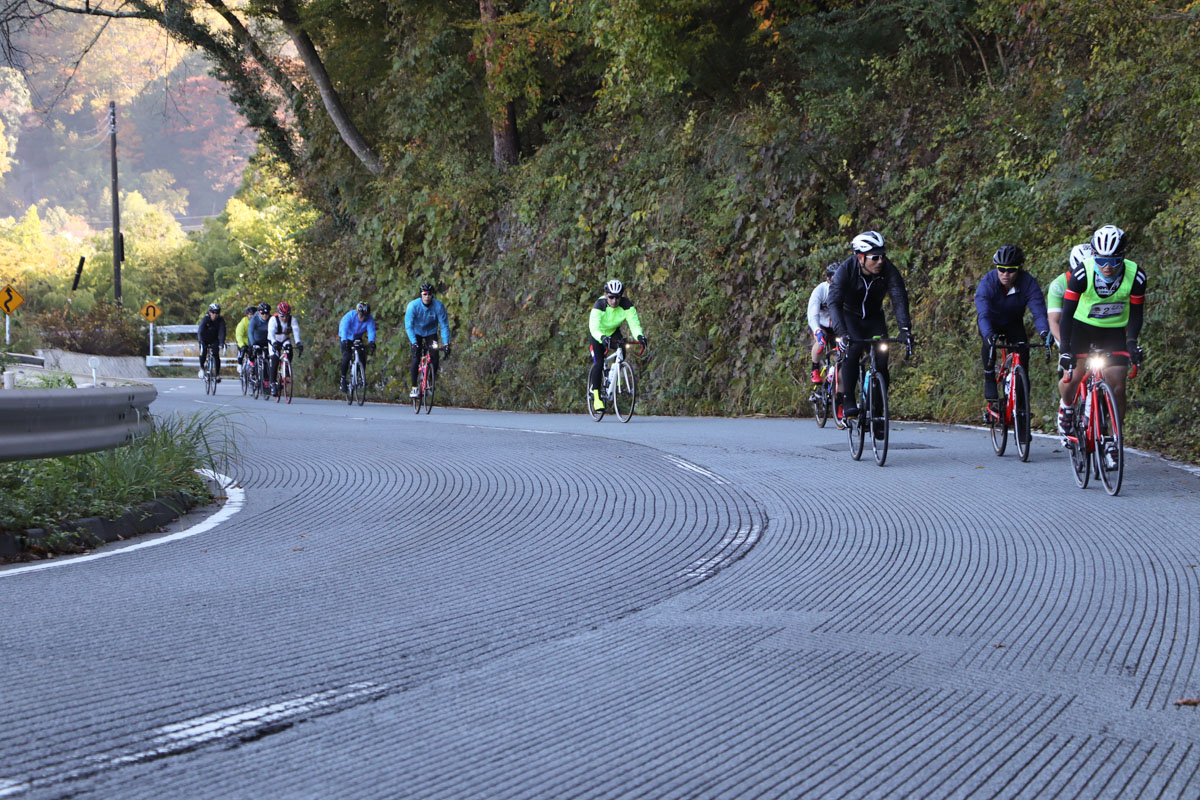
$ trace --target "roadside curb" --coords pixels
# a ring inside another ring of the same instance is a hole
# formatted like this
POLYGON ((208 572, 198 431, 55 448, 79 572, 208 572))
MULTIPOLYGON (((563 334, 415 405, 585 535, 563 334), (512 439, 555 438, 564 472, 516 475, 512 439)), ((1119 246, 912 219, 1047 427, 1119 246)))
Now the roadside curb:
MULTIPOLYGON (((28 529, 19 534, 7 533, 0 534, 0 559, 10 559, 30 554, 30 544, 56 554, 73 552, 75 546, 81 545, 89 547, 129 538, 161 528, 205 501, 184 492, 174 492, 159 498, 145 502, 115 519, 89 517, 75 520, 58 528, 46 529, 28 529), (69 537, 64 543, 61 537, 65 534, 69 537)), ((209 480, 209 489, 214 498, 225 494, 209 480)))

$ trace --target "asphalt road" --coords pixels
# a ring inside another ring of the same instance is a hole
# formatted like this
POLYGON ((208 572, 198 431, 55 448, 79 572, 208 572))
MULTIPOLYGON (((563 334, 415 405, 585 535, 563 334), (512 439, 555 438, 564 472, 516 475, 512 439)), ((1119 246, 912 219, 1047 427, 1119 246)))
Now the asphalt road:
POLYGON ((442 409, 417 417, 410 408, 299 400, 288 406, 236 397, 228 379, 214 401, 195 380, 162 380, 156 413, 225 406, 247 437, 243 456, 230 468, 240 509, 208 528, 188 528, 127 553, 0 570, 0 798, 368 798, 1195 797, 1200 796, 1200 708, 1176 702, 1200 697, 1200 477, 1150 457, 1129 456, 1122 495, 1075 488, 1065 456, 1051 439, 1035 439, 1031 463, 993 456, 986 432, 919 424, 895 425, 887 467, 850 460, 844 434, 806 419, 605 418, 442 409))

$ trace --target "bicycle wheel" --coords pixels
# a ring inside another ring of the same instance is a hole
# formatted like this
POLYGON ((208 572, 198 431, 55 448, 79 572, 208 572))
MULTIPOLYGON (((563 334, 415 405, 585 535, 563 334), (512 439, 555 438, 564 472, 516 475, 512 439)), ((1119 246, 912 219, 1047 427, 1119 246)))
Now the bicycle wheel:
POLYGON ((868 395, 869 401, 873 452, 877 466, 883 466, 887 456, 890 431, 890 425, 886 387, 880 374, 872 372, 870 378, 871 390, 868 395))
POLYGON ((249 365, 250 374, 251 392, 253 399, 258 399, 262 390, 262 377, 257 364, 253 365, 249 365))
POLYGON ((426 414, 430 413, 434 405, 435 389, 435 370, 431 363, 427 371, 426 380, 423 393, 423 401, 426 414))
POLYGON ((291 403, 293 395, 293 375, 290 360, 281 362, 281 389, 280 394, 285 400, 287 404, 291 403))
POLYGON ((1028 376, 1023 365, 1018 364, 1012 370, 1012 388, 1014 397, 1013 416, 1013 434, 1019 457, 1022 462, 1028 462, 1031 448, 1031 417, 1029 393, 1029 381, 1028 376))
POLYGON ((1076 482, 1079 488, 1087 488, 1091 475, 1091 462, 1090 455, 1087 449, 1087 430, 1089 426, 1089 420, 1083 417, 1081 404, 1076 403, 1074 409, 1074 417, 1073 430, 1069 432, 1066 442, 1066 446, 1070 456, 1072 470, 1076 482))
MULTIPOLYGON (((860 460, 865 443, 866 427, 867 400, 864 394, 859 405, 859 413, 853 417, 849 416, 845 417, 850 446, 851 454, 854 460, 860 460)), ((864 386, 868 379, 866 374, 863 370, 860 374, 860 386, 864 386)))
POLYGON ((418 371, 417 382, 418 380, 417 388, 418 392, 416 397, 412 398, 412 401, 414 413, 420 413, 422 407, 425 382, 426 366, 423 362, 418 371))
POLYGON ((589 414, 594 421, 599 422, 603 417, 607 408, 598 410, 594 408, 593 388, 589 382, 585 402, 585 406, 589 414))
POLYGON ((636 380, 633 368, 630 363, 622 361, 617 378, 618 384, 613 393, 613 399, 614 411, 622 422, 627 422, 633 417, 636 401, 636 380))
POLYGON ((1006 418, 1008 397, 1004 389, 1004 376, 1002 371, 997 374, 997 387, 999 400, 995 401, 997 412, 993 413, 990 409, 986 411, 992 445, 997 456, 1002 456, 1006 450, 1008 434, 1008 427, 1006 418))
POLYGON ((243 359, 241 366, 239 377, 242 391, 244 396, 249 393, 251 381, 250 378, 250 366, 247 359, 243 359))
POLYGON ((1096 445, 1093 455, 1101 481, 1107 493, 1111 496, 1117 495, 1121 489, 1124 463, 1123 450, 1123 439, 1119 414, 1114 394, 1106 382, 1097 383, 1093 410, 1096 420, 1096 445))
POLYGON ((215 394, 216 382, 215 384, 214 373, 215 371, 212 351, 210 350, 205 362, 204 376, 205 382, 205 388, 206 394, 215 394))
POLYGON ((815 385, 811 397, 811 403, 817 425, 823 429, 830 415, 832 409, 829 400, 829 396, 826 390, 826 381, 820 383, 815 385))
POLYGON ((360 407, 365 401, 365 382, 363 365, 361 361, 356 360, 353 369, 353 382, 356 393, 356 401, 360 407))

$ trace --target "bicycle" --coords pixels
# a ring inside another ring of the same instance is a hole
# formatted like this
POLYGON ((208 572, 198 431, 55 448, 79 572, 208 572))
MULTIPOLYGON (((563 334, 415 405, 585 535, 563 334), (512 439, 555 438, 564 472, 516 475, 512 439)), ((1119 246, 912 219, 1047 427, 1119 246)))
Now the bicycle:
POLYGON ((215 395, 219 376, 219 373, 216 366, 216 349, 217 345, 214 344, 209 347, 205 363, 204 376, 206 394, 215 395))
POLYGON ((438 349, 439 345, 436 341, 432 341, 422 347, 422 354, 418 369, 418 395, 412 398, 414 412, 419 414, 423 406, 426 414, 430 413, 434 405, 435 389, 435 376, 436 370, 432 363, 432 351, 438 349))
MULTIPOLYGON (((1079 385, 1073 404, 1074 411, 1072 427, 1064 437, 1064 444, 1070 455, 1072 469, 1077 485, 1081 488, 1086 488, 1093 474, 1100 479, 1110 497, 1119 493, 1122 484, 1124 463, 1121 421, 1114 393, 1103 377, 1103 371, 1112 353, 1092 349, 1087 359, 1087 375, 1079 385)), ((1129 372, 1129 378, 1137 374, 1136 363, 1129 372)))
POLYGON ((291 404, 293 393, 293 375, 290 360, 292 350, 290 342, 280 347, 281 351, 275 377, 271 387, 273 391, 267 396, 268 401, 273 396, 277 403, 284 398, 287 404, 291 404))
MULTIPOLYGON (((838 390, 838 383, 836 363, 836 358, 831 358, 830 350, 826 349, 820 370, 821 382, 814 385, 813 391, 810 395, 809 400, 813 407, 815 417, 818 427, 824 428, 828 418, 832 415, 839 430, 845 427, 844 423, 836 414, 836 398, 838 390)), ((835 356, 839 352, 835 346, 832 351, 835 356)))
MULTIPOLYGON (((903 339, 880 337, 869 339, 851 339, 849 344, 866 344, 871 346, 860 360, 860 399, 858 416, 844 418, 853 460, 860 460, 864 447, 867 426, 871 427, 874 458, 878 466, 883 466, 886 460, 890 433, 890 423, 886 385, 877 365, 878 354, 887 350, 890 343, 905 343, 903 339)), ((906 344, 906 354, 911 356, 912 348, 906 344)))
POLYGON ((361 406, 365 401, 365 382, 363 352, 365 346, 361 339, 354 339, 351 346, 352 358, 346 380, 347 384, 346 395, 348 404, 353 405, 356 401, 361 406))
POLYGON ((251 359, 249 364, 251 391, 254 400, 264 396, 269 400, 270 394, 265 378, 267 360, 268 358, 266 346, 256 345, 251 348, 251 359))
MULTIPOLYGON (((614 410, 621 422, 626 423, 632 418, 636 404, 637 394, 636 377, 632 364, 625 356, 626 351, 634 345, 621 341, 613 343, 613 352, 605 357, 607 368, 604 372, 604 379, 601 395, 614 410)), ((604 416, 609 406, 599 409, 594 408, 593 388, 589 379, 586 401, 588 410, 593 420, 599 422, 604 416)))
MULTIPOLYGON (((996 375, 999 400, 987 403, 984 413, 984 423, 989 426, 992 444, 997 456, 1002 456, 1007 448, 1008 431, 1012 429, 1020 461, 1025 462, 1029 461, 1031 440, 1030 382, 1020 350, 1032 346, 1029 342, 1010 342, 999 338, 990 348, 989 360, 996 364, 998 351, 1002 352, 996 375)), ((1050 343, 1046 341, 1044 345, 1048 361, 1050 356, 1050 343)))
POLYGON ((239 378, 242 391, 244 396, 248 394, 254 381, 252 373, 252 363, 250 359, 250 354, 248 346, 245 352, 241 353, 242 359, 239 371, 239 378))

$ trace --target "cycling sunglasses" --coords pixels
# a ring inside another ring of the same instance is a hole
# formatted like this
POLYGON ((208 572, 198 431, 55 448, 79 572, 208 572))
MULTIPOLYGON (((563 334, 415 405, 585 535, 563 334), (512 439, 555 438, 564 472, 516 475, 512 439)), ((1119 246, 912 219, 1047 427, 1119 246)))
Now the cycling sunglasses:
POLYGON ((1097 267, 1109 268, 1118 267, 1123 264, 1123 258, 1118 256, 1102 257, 1104 256, 1096 256, 1095 261, 1097 267))
POLYGON ((1017 273, 1020 269, 1020 267, 1009 267, 997 266, 996 268, 998 272, 1006 274, 1017 273))
POLYGON ((885 257, 883 254, 871 254, 866 256, 864 260, 876 262, 883 261, 885 257))

